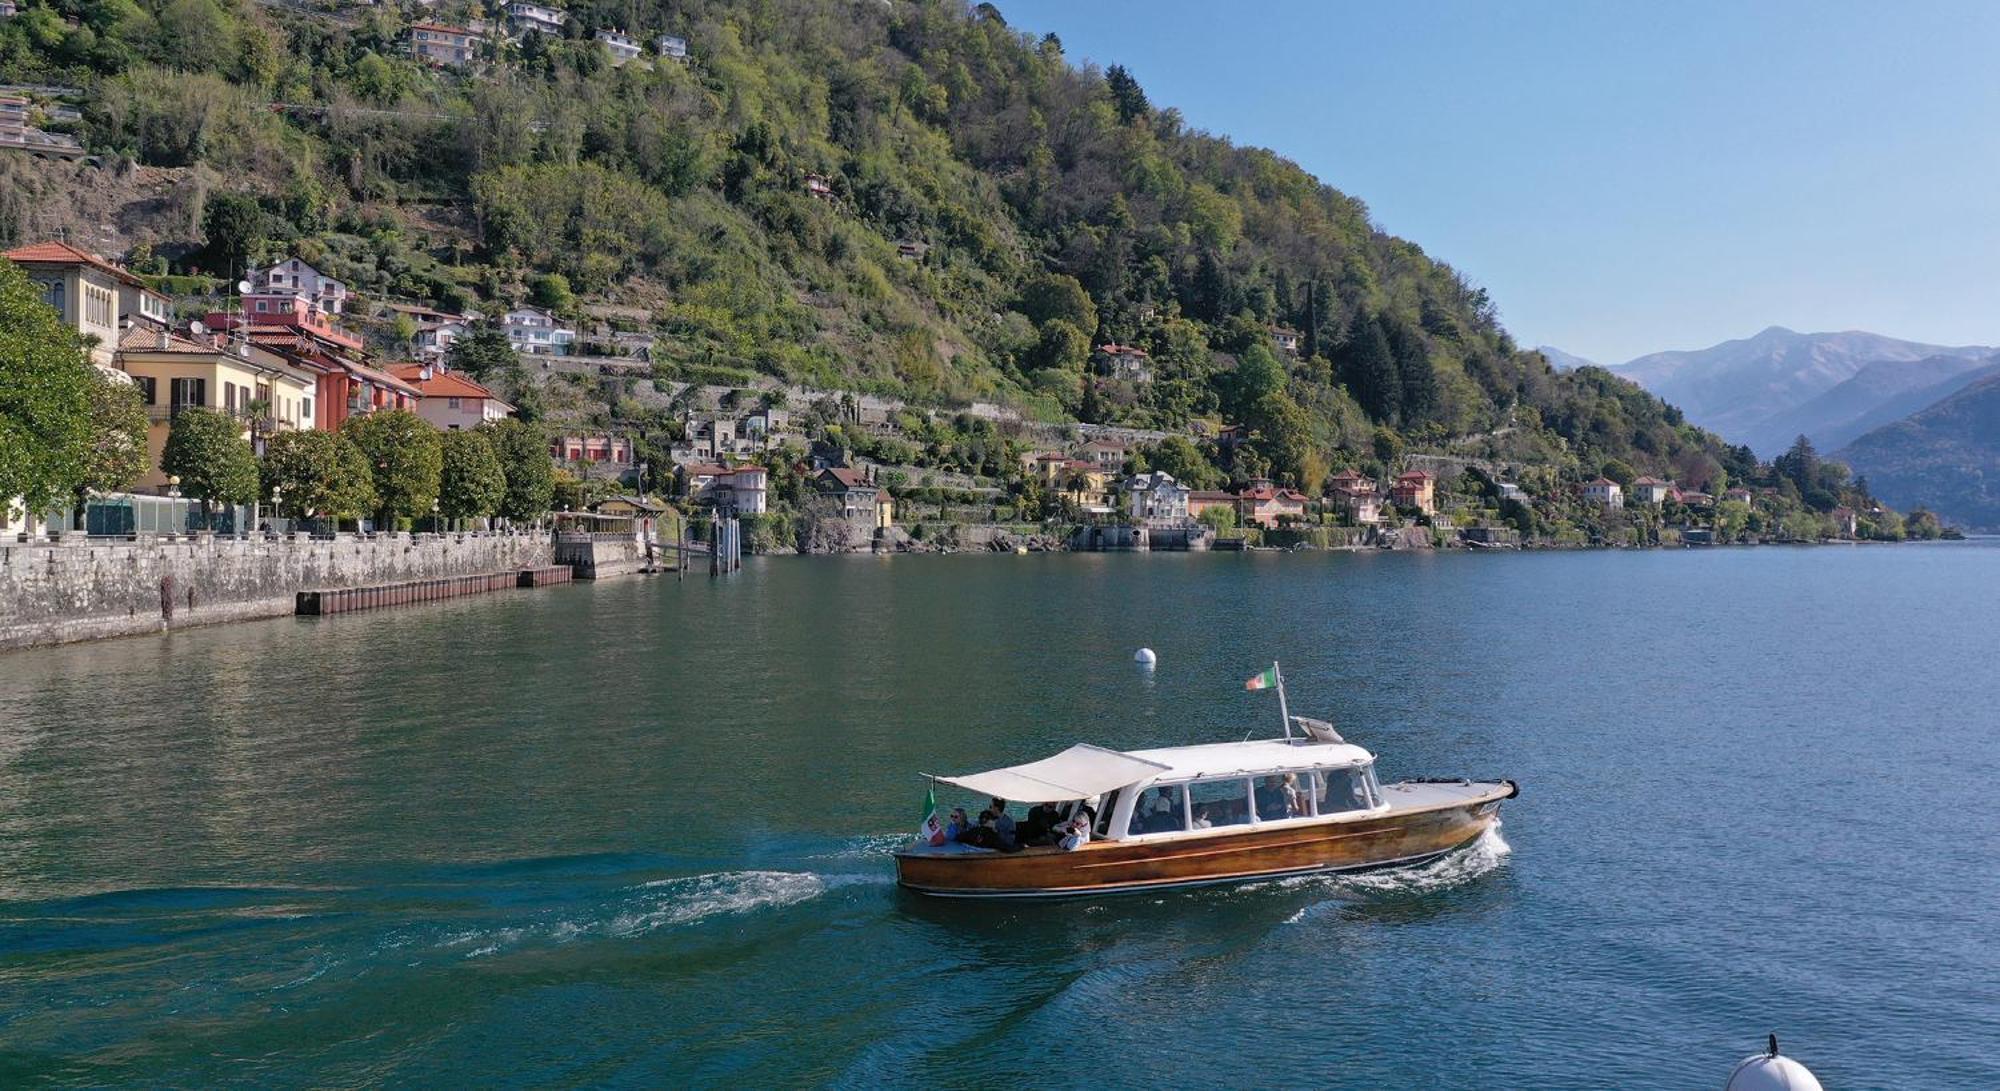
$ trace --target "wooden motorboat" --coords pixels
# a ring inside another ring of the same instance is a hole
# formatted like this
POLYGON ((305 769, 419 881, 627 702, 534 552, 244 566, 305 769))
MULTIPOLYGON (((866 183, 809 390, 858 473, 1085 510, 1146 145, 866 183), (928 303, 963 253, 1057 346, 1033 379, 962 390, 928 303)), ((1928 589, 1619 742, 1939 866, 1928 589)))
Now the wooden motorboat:
POLYGON ((920 839, 894 854, 900 886, 941 896, 1034 898, 1132 892, 1323 872, 1350 872, 1420 864, 1464 848, 1497 824, 1499 804, 1519 792, 1513 781, 1413 781, 1379 785, 1370 751, 1344 741, 1322 722, 1298 718, 1306 736, 1119 752, 1085 744, 1033 763, 968 775, 933 777, 935 781, 1008 801, 1018 821, 1022 804, 1056 804, 1063 819, 1089 821, 1089 840, 1072 849, 1043 844, 1010 852, 920 839))

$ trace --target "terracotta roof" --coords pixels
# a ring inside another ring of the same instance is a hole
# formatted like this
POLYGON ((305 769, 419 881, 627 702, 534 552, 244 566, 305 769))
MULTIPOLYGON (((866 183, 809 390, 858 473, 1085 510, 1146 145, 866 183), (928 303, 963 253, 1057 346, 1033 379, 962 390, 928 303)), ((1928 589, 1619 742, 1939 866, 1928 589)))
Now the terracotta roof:
POLYGON ((1411 470, 1398 475, 1397 481, 1435 480, 1435 475, 1423 470, 1411 470))
POLYGON ((702 464, 686 464, 681 468, 690 478, 706 476, 710 477, 724 475, 732 472, 730 467, 719 464, 702 464))
POLYGON ((389 372, 396 377, 414 385, 424 397, 464 397, 499 400, 493 392, 461 374, 421 364, 406 364, 392 367, 389 372), (432 374, 427 380, 422 377, 427 368, 432 374))
POLYGON ((130 285, 145 287, 145 283, 132 274, 100 257, 59 241, 47 241, 15 248, 6 252, 6 258, 20 264, 86 265, 130 285))
POLYGON ((159 327, 139 325, 135 324, 124 330, 119 337, 117 348, 119 352, 153 352, 215 354, 226 350, 211 344, 204 344, 177 333, 167 332, 167 345, 161 346, 160 339, 162 331, 159 327))
POLYGON ((1276 499, 1303 502, 1307 499, 1303 494, 1288 488, 1281 489, 1269 486, 1247 488, 1240 494, 1243 498, 1261 502, 1276 499))
POLYGON ((859 488, 874 487, 860 470, 847 467, 829 467, 821 472, 821 477, 830 476, 846 490, 859 488))
POLYGON ((1631 483, 1635 486, 1666 486, 1671 483, 1651 476, 1642 476, 1631 483))
POLYGON ((1189 497, 1190 503, 1233 503, 1236 497, 1228 492, 1204 490, 1191 492, 1189 497))
POLYGON ((409 30, 426 30, 468 37, 474 36, 472 31, 462 28, 448 25, 432 23, 418 23, 410 25, 409 30))

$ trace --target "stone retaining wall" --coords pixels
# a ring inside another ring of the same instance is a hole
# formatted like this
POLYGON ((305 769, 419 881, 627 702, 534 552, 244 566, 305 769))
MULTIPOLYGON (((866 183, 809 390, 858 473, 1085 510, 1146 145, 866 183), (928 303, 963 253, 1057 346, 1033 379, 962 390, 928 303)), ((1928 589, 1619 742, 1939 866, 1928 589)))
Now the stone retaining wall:
POLYGON ((0 649, 161 631, 193 625, 291 614, 300 590, 351 587, 541 567, 555 562, 548 532, 519 533, 342 535, 332 540, 261 537, 103 543, 78 541, 0 546, 0 649))

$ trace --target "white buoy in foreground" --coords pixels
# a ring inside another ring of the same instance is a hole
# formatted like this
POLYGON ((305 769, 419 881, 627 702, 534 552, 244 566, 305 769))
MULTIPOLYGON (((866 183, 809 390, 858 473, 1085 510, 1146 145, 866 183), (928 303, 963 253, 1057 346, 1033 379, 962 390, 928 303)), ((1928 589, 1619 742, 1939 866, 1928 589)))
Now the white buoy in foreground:
POLYGON ((1823 1091, 1821 1083, 1804 1065, 1780 1054, 1775 1033, 1770 1038, 1767 1052, 1750 1056, 1738 1063, 1725 1085, 1724 1091, 1823 1091))
POLYGON ((1136 651, 1133 658, 1136 663, 1144 667, 1151 668, 1157 663, 1156 656, 1152 649, 1142 647, 1136 651))

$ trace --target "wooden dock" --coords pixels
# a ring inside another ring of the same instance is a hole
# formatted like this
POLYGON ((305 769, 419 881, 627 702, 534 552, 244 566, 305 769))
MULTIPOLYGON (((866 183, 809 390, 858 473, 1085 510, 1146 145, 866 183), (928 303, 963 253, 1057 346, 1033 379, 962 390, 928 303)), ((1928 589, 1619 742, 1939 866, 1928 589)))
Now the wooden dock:
POLYGON ((296 615, 319 616, 443 601, 464 596, 516 588, 542 587, 572 582, 573 572, 569 566, 548 566, 462 576, 444 577, 354 588, 310 590, 297 592, 296 615))

